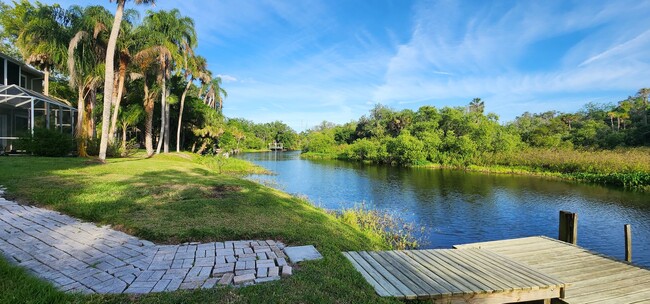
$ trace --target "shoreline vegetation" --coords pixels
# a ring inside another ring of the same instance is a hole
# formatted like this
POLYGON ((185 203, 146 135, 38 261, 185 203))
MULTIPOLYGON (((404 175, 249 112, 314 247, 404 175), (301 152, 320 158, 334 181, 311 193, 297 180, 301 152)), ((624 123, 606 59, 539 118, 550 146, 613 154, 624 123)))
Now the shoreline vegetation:
MULTIPOLYGON (((475 164, 463 165, 448 165, 429 163, 405 166, 433 169, 444 169, 459 170, 492 174, 525 175, 576 181, 645 192, 650 192, 650 148, 620 148, 616 150, 586 151, 572 150, 558 151, 539 149, 531 149, 514 153, 492 155, 475 164)), ((301 154, 301 158, 308 159, 354 161, 339 154, 331 154, 307 152, 301 154)), ((373 163, 368 160, 364 163, 373 163)))
POLYGON ((224 158, 220 174, 216 167, 220 157, 206 157, 188 153, 163 154, 148 159, 142 150, 129 158, 110 159, 104 164, 82 158, 71 158, 21 157, 0 157, 0 166, 3 170, 0 182, 7 189, 6 198, 58 211, 100 225, 107 224, 118 230, 161 244, 249 239, 278 239, 290 245, 315 245, 325 259, 302 263, 291 278, 244 288, 221 288, 140 295, 90 295, 70 294, 59 291, 0 256, 0 302, 10 303, 26 299, 42 303, 164 303, 197 302, 259 303, 263 302, 286 303, 304 302, 379 303, 400 303, 395 300, 379 297, 340 252, 354 250, 383 250, 392 248, 401 249, 417 246, 417 240, 403 231, 393 235, 385 229, 403 228, 399 219, 360 206, 336 213, 319 208, 305 200, 245 179, 245 175, 267 171, 249 162, 234 158, 224 158))
POLYGON ((379 104, 359 119, 342 125, 324 122, 302 134, 302 157, 310 159, 331 159, 410 167, 448 168, 491 173, 511 173, 550 176, 640 191, 650 191, 650 134, 648 96, 650 89, 642 89, 634 96, 621 101, 616 105, 588 103, 575 113, 561 113, 556 111, 534 114, 526 112, 511 122, 502 125, 495 113, 484 114, 484 103, 477 97, 465 107, 444 107, 422 106, 416 111, 406 109, 397 111, 379 104))

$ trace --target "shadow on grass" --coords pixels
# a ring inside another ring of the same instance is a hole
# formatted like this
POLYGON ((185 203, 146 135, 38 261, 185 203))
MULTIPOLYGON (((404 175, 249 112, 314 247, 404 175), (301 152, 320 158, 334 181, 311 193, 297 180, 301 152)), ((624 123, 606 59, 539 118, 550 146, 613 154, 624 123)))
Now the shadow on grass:
MULTIPOLYGON (((133 161, 117 161, 102 165, 89 165, 78 159, 64 159, 23 158, 19 159, 0 159, 0 167, 8 169, 0 178, 0 185, 5 185, 16 198, 100 224, 110 224, 115 228, 158 243, 176 243, 190 241, 202 242, 247 239, 272 239, 281 240, 288 244, 314 244, 323 255, 325 259, 301 264, 295 275, 288 279, 236 290, 225 289, 202 291, 155 294, 137 298, 140 302, 193 302, 206 300, 210 302, 271 302, 284 303, 307 302, 380 303, 388 300, 377 297, 372 289, 339 252, 351 250, 373 250, 386 248, 380 241, 346 225, 306 202, 286 194, 234 176, 217 174, 185 159, 156 158, 133 161), (214 188, 232 185, 236 190, 214 197, 214 188)), ((97 296, 84 299, 94 302, 123 302, 129 296, 97 296)))

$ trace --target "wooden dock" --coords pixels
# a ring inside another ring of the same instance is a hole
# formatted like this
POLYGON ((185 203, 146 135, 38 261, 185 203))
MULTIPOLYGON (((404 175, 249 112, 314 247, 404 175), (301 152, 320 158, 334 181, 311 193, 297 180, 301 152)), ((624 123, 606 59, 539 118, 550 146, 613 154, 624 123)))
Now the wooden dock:
POLYGON ((381 296, 409 299, 431 299, 433 303, 502 303, 540 300, 544 299, 544 303, 556 303, 585 304, 603 304, 650 303, 650 270, 611 258, 565 242, 542 236, 457 245, 452 249, 363 252, 344 252, 345 256, 381 296))
POLYGON ((344 254, 354 266, 375 289, 379 295, 407 299, 430 299, 434 303, 501 303, 525 301, 547 300, 562 297, 565 283, 531 268, 495 254, 488 250, 470 248, 461 250, 451 249, 367 252, 345 252, 344 254))
POLYGON ((570 304, 593 303, 605 304, 650 303, 650 270, 611 258, 574 245, 546 237, 541 236, 488 242, 457 245, 453 247, 464 250, 469 249, 482 249, 487 250, 568 283, 563 301, 570 304))

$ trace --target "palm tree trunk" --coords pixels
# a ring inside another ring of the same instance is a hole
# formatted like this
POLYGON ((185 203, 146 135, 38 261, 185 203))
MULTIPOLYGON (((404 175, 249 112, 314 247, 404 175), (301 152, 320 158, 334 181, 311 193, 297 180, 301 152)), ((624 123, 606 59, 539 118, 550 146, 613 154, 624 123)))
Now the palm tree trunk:
POLYGON ((122 132, 121 145, 121 149, 122 151, 126 151, 126 137, 127 131, 126 133, 127 127, 126 123, 125 125, 124 123, 122 126, 122 132))
POLYGON ((165 136, 163 144, 163 152, 165 153, 169 153, 170 130, 170 104, 166 102, 165 109, 165 136))
POLYGON ((161 123, 160 134, 159 139, 157 145, 156 154, 159 154, 162 147, 162 144, 164 140, 165 135, 165 126, 166 118, 165 120, 166 102, 166 68, 164 64, 164 55, 161 54, 161 61, 162 65, 161 70, 162 75, 161 80, 161 123))
POLYGON ((75 135, 77 142, 77 150, 79 157, 87 157, 86 146, 85 129, 84 124, 85 114, 84 116, 85 108, 84 90, 83 86, 79 86, 78 91, 78 102, 77 108, 79 109, 77 113, 77 120, 76 124, 77 128, 75 130, 75 135))
POLYGON ((120 106, 121 101, 123 92, 127 65, 125 60, 120 60, 119 72, 118 81, 117 92, 114 105, 114 109, 112 115, 111 126, 109 132, 111 141, 115 140, 116 132, 116 127, 120 106))
POLYGON ((150 157, 154 154, 153 143, 153 128, 152 124, 153 120, 154 102, 149 90, 145 76, 144 81, 144 107, 146 116, 145 123, 145 147, 147 152, 147 156, 150 157))
POLYGON ((182 94, 180 102, 179 116, 178 121, 177 133, 176 152, 180 152, 180 144, 181 140, 180 139, 182 123, 182 119, 184 108, 184 104, 186 96, 187 93, 191 85, 192 81, 192 79, 189 80, 187 84, 185 89, 182 94))
POLYGON ((96 89, 92 88, 88 88, 88 96, 90 100, 87 102, 88 110, 86 114, 86 118, 89 125, 88 127, 87 134, 88 134, 90 138, 96 138, 96 132, 94 114, 96 103, 96 89))
POLYGON ((620 130, 621 122, 621 120, 619 116, 617 119, 617 130, 620 130))
POLYGON ((611 125, 612 131, 614 129, 613 116, 610 116, 611 125))
POLYGON ((108 146, 109 130, 110 121, 111 117, 110 113, 111 109, 111 100, 113 87, 111 84, 114 78, 114 58, 116 45, 124 10, 125 0, 117 0, 117 8, 108 43, 105 60, 104 94, 103 99, 104 103, 102 119, 102 130, 99 154, 99 160, 103 162, 106 158, 106 151, 108 146))
POLYGON ((45 66, 44 71, 43 91, 43 93, 45 96, 49 96, 49 78, 50 74, 49 67, 45 66))

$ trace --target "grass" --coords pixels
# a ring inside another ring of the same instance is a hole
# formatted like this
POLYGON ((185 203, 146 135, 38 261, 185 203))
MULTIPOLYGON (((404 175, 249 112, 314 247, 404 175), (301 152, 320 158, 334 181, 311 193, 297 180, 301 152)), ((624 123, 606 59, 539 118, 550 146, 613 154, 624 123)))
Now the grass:
POLYGON ((484 167, 478 167, 478 171, 487 170, 495 172, 504 171, 502 167, 512 168, 521 172, 529 172, 534 174, 551 175, 572 179, 619 187, 644 191, 650 191, 650 148, 622 148, 614 150, 600 150, 590 151, 576 150, 528 149, 514 153, 502 153, 484 157, 480 162, 484 167), (494 167, 493 171, 485 168, 494 167))
MULTIPOLYGON (((473 158, 468 166, 454 166, 445 164, 431 163, 417 167, 459 169, 471 171, 498 174, 513 174, 532 175, 575 180, 640 191, 650 191, 650 147, 638 147, 636 148, 620 148, 613 150, 587 150, 532 148, 506 153, 482 154, 473 158)), ((301 154, 302 158, 315 160, 340 159, 337 153, 318 153, 309 152, 301 154)))
POLYGON ((0 258, 0 302, 61 303, 77 302, 90 303, 201 303, 205 302, 240 303, 388 303, 393 300, 378 297, 372 288, 339 252, 350 250, 369 250, 386 249, 389 245, 380 237, 350 225, 298 198, 241 178, 244 173, 261 172, 260 168, 239 160, 228 159, 222 167, 224 174, 216 174, 211 161, 188 154, 169 154, 147 159, 140 156, 124 159, 112 159, 103 165, 89 159, 67 158, 0 157, 0 185, 5 186, 10 197, 24 203, 35 204, 100 224, 110 224, 115 228, 157 243, 202 242, 247 239, 277 239, 289 244, 301 245, 312 244, 325 256, 322 260, 301 263, 293 276, 279 281, 242 288, 218 288, 207 290, 183 291, 136 296, 128 295, 68 295, 55 290, 48 284, 35 278, 0 258))

